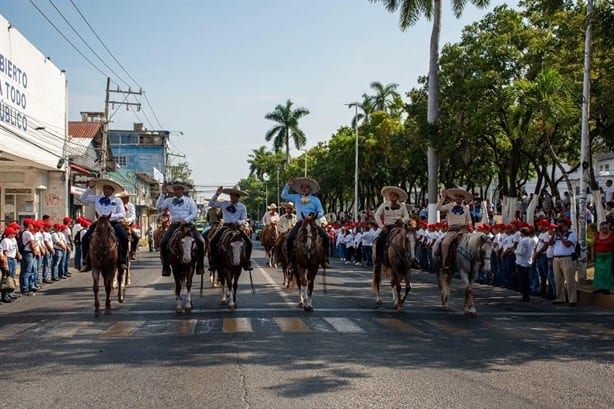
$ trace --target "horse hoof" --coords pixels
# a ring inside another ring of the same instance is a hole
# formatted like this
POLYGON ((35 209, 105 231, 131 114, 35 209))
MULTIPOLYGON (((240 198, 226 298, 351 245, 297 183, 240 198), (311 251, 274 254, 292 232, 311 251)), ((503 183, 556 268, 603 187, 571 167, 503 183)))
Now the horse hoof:
POLYGON ((121 304, 123 304, 124 300, 124 298, 122 297, 118 297, 118 302, 121 304))
POLYGON ((104 313, 106 315, 111 315, 111 310, 105 310, 104 313))
POLYGON ((227 301, 223 300, 221 300, 220 303, 222 305, 226 305, 227 303, 227 301))
POLYGON ((183 309, 181 308, 176 308, 175 312, 177 313, 175 314, 181 314, 183 313, 183 309))
POLYGON ((298 305, 299 308, 303 308, 304 306, 304 305, 301 301, 298 305))
POLYGON ((236 310, 237 306, 235 305, 228 305, 228 309, 231 310, 236 310))
POLYGON ((187 313, 191 313, 192 311, 192 307, 187 307, 183 310, 187 313))
POLYGON ((382 300, 376 300, 376 305, 382 305, 383 304, 382 300))
POLYGON ((131 280, 129 277, 126 281, 126 285, 128 286, 131 285, 131 280))
POLYGON ((403 311, 404 313, 404 306, 402 305, 397 305, 397 308, 396 306, 397 311, 402 313, 403 311))
POLYGON ((305 312, 313 312, 313 307, 311 306, 305 306, 304 309, 305 312))

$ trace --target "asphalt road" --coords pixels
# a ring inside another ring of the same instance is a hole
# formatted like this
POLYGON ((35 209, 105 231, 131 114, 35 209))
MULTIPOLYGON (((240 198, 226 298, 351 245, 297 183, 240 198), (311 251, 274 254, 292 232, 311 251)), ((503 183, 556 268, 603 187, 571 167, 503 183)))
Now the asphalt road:
POLYGON ((450 312, 441 311, 434 276, 415 271, 405 313, 393 311, 389 287, 383 286, 384 306, 376 307, 370 287, 370 272, 366 267, 350 266, 334 261, 324 283, 320 274, 314 292, 314 313, 299 310, 297 291, 281 287, 281 271, 265 268, 262 250, 255 245, 254 295, 251 290, 249 274, 244 272, 239 286, 238 309, 232 312, 219 303, 220 291, 205 284, 204 295, 199 294, 200 276, 192 292, 195 310, 190 314, 176 314, 172 279, 161 276, 156 253, 141 252, 133 270, 133 281, 123 305, 113 298, 113 314, 94 317, 90 274, 74 272, 73 277, 46 287, 40 294, 0 306, 0 350, 2 361, 0 408, 305 408, 609 408, 614 407, 614 312, 590 306, 554 306, 538 297, 521 304, 519 295, 508 290, 477 285, 474 291, 479 316, 474 319, 462 315, 463 291, 458 280, 454 280, 450 312))

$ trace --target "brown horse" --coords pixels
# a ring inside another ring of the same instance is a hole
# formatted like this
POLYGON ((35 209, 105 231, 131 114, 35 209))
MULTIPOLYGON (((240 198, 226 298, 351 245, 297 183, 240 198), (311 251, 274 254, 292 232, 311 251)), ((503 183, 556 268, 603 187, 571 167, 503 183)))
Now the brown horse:
POLYGON ((227 304, 229 309, 233 310, 237 308, 236 300, 236 296, 238 285, 238 281, 242 271, 242 267, 247 260, 247 244, 242 234, 237 228, 231 227, 227 227, 221 233, 222 235, 218 243, 218 249, 213 249, 217 257, 216 262, 221 286, 221 304, 227 304))
MULTIPOLYGON (((211 262, 213 258, 213 252, 211 248, 211 240, 217 233, 221 229, 223 225, 219 223, 217 223, 208 230, 206 236, 204 237, 205 241, 205 253, 209 262, 209 270, 210 276, 209 278, 211 287, 216 287, 219 283, 219 279, 215 276, 217 271, 211 268, 214 263, 211 262)), ((201 295, 203 291, 202 280, 202 276, 201 279, 201 295)))
POLYGON ((325 250, 322 243, 322 240, 317 231, 315 220, 313 217, 305 217, 302 221, 296 236, 295 242, 293 262, 294 266, 294 271, 299 291, 299 307, 303 307, 304 311, 309 312, 313 311, 312 300, 311 299, 317 273, 320 266, 324 261, 325 255, 325 250))
MULTIPOLYGON (((91 262, 93 283, 93 289, 95 300, 95 315, 99 317, 100 311, 100 303, 98 297, 100 274, 102 274, 106 295, 105 306, 105 314, 111 313, 111 303, 110 299, 112 290, 112 282, 117 269, 118 247, 118 240, 109 219, 108 215, 99 217, 89 245, 89 257, 91 262)), ((120 270, 118 279, 119 283, 118 287, 118 301, 123 304, 124 298, 124 287, 122 281, 122 273, 120 270)))
MULTIPOLYGON (((130 286, 131 282, 131 278, 130 273, 131 265, 130 267, 131 262, 130 251, 132 243, 133 238, 132 237, 132 232, 131 225, 122 223, 122 227, 126 233, 128 240, 127 249, 125 257, 127 268, 124 272, 123 276, 124 282, 124 287, 130 286)), ((112 288, 117 288, 118 284, 118 277, 119 267, 114 276, 112 288)))
POLYGON ((166 219, 158 226, 154 232, 154 247, 159 250, 160 244, 164 236, 170 225, 170 220, 166 219))
POLYGON ((261 242, 265 249, 267 259, 267 263, 268 267, 277 267, 278 258, 276 254, 275 247, 275 242, 279 235, 278 227, 276 223, 271 223, 273 224, 266 225, 263 230, 261 236, 261 242))
POLYGON ((181 223, 173 233, 168 244, 168 258, 172 271, 175 283, 176 307, 176 313, 191 312, 193 307, 190 290, 191 291, 193 277, 195 269, 196 255, 196 244, 193 230, 190 224, 185 223, 181 223), (185 285, 186 293, 182 298, 182 291, 185 285))
POLYGON ((409 243, 408 236, 408 230, 403 227, 395 227, 389 232, 386 243, 382 243, 376 242, 375 246, 384 245, 384 256, 379 266, 374 266, 373 273, 372 286, 376 296, 376 303, 380 306, 382 303, 380 292, 380 283, 383 269, 385 276, 390 276, 391 280, 390 282, 392 290, 394 307, 401 313, 404 309, 404 302, 411 288, 410 280, 411 276, 410 268, 411 264, 409 243), (401 282, 405 280, 405 293, 401 298, 401 282))
POLYGON ((282 284, 287 288, 289 288, 292 282, 293 273, 292 272, 291 264, 289 260, 286 243, 289 232, 289 229, 286 232, 280 233, 275 242, 275 247, 276 261, 281 265, 284 279, 282 284))

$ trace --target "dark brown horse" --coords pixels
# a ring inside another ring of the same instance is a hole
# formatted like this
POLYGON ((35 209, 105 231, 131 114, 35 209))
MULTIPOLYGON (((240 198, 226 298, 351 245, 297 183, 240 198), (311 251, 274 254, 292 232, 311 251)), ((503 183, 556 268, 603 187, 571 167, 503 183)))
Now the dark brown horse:
MULTIPOLYGON (((89 245, 89 257, 91 262, 93 283, 93 289, 95 300, 95 315, 99 317, 100 311, 100 304, 98 296, 100 275, 102 274, 106 295, 105 306, 105 314, 111 313, 111 303, 110 299, 112 290, 112 282, 117 269, 118 247, 118 240, 109 219, 108 215, 99 217, 89 245)), ((124 287, 122 283, 122 273, 120 270, 118 279, 119 283, 118 287, 118 301, 123 304, 124 298, 124 287)))
POLYGON ((313 311, 312 300, 311 299, 317 273, 320 266, 324 261, 325 253, 321 238, 318 233, 314 217, 305 217, 302 221, 296 236, 295 242, 293 263, 295 268, 294 271, 299 291, 299 305, 307 312, 313 311))
MULTIPOLYGON (((132 244, 133 237, 132 236, 132 232, 131 225, 122 223, 122 227, 126 233, 128 240, 127 248, 125 257, 127 269, 123 273, 124 287, 130 286, 131 282, 131 274, 130 276, 131 262, 130 251, 132 244)), ((117 288, 118 284, 118 279, 119 267, 118 270, 115 274, 113 282, 113 289, 117 288)))
POLYGON ((172 271, 175 283, 176 307, 176 313, 191 312, 193 307, 191 296, 191 290, 196 260, 196 244, 193 230, 190 224, 185 223, 181 223, 173 233, 168 244, 168 258, 172 271), (182 298, 182 292, 185 285, 186 292, 182 298))
POLYGON ((282 284, 287 288, 289 288, 292 282, 293 273, 292 272, 291 264, 289 260, 286 243, 289 232, 289 230, 279 234, 279 235, 275 242, 275 249, 276 259, 277 263, 281 265, 284 279, 282 284))
POLYGON ((277 267, 278 258, 276 254, 275 247, 275 242, 279 235, 277 224, 273 224, 266 225, 263 230, 261 236, 261 242, 265 249, 267 259, 267 263, 268 267, 277 267))
MULTIPOLYGON (((216 275, 217 271, 210 267, 215 264, 212 262, 213 256, 213 252, 211 248, 211 241, 212 239, 222 227, 224 225, 217 223, 209 229, 206 235, 205 240, 205 253, 209 262, 209 270, 210 276, 209 278, 211 286, 212 287, 219 285, 219 279, 216 275)), ((200 292, 202 296, 203 291, 202 278, 201 276, 201 287, 200 292)))
POLYGON ((390 276, 390 283, 392 290, 394 307, 401 313, 404 309, 404 302, 411 288, 410 277, 411 279, 411 256, 408 237, 408 230, 403 227, 395 227, 389 232, 386 243, 382 243, 376 242, 376 246, 384 245, 384 256, 379 266, 374 266, 373 273, 372 286, 376 296, 376 303, 381 306, 380 284, 383 270, 385 276, 390 276), (405 294, 401 297, 401 282, 405 280, 405 294))
POLYGON ((241 232, 236 227, 226 227, 221 233, 222 235, 218 243, 218 248, 213 250, 217 256, 216 264, 218 271, 222 296, 221 300, 221 304, 227 304, 229 309, 237 309, 236 296, 238 285, 238 281, 242 271, 242 267, 247 260, 247 244, 241 232))
POLYGON ((156 229, 154 232, 154 247, 158 249, 163 238, 170 225, 170 221, 169 219, 165 219, 156 229))

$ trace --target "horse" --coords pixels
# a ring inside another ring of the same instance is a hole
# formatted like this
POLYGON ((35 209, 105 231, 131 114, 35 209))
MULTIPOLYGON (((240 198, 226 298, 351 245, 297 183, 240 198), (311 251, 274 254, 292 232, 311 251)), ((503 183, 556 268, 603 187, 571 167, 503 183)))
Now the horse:
POLYGON ((404 309, 404 302, 411 289, 411 273, 410 269, 411 265, 411 258, 410 245, 408 237, 408 231, 405 227, 399 226, 392 228, 388 235, 386 243, 382 243, 376 242, 376 246, 385 245, 383 260, 380 260, 379 265, 375 264, 373 270, 372 287, 376 297, 376 304, 381 305, 382 301, 380 293, 380 283, 383 269, 385 276, 390 276, 394 307, 401 313, 404 309), (401 298, 401 282, 405 280, 405 293, 401 298))
POLYGON ((293 272, 289 259, 286 242, 289 233, 289 229, 287 231, 280 233, 275 242, 275 247, 276 261, 281 265, 284 279, 282 284, 287 288, 289 288, 292 282, 293 272))
POLYGON ((164 236, 164 235, 170 226, 170 221, 169 219, 165 219, 156 229, 153 234, 154 238, 154 247, 159 250, 160 244, 161 242, 164 236))
MULTIPOLYGON (((91 239, 88 252, 92 269, 93 289, 95 301, 95 316, 98 317, 100 313, 100 303, 98 297, 100 274, 102 274, 106 294, 105 307, 105 314, 110 314, 111 310, 111 303, 110 299, 112 290, 112 282, 117 269, 118 249, 118 239, 110 222, 110 215, 99 217, 91 239)), ((124 286, 122 282, 123 271, 119 271, 118 283, 118 299, 119 303, 123 303, 124 299, 124 286)))
MULTIPOLYGON (((131 262, 130 251, 132 243, 133 238, 132 237, 132 230, 130 224, 122 223, 122 227, 126 233, 128 239, 127 250, 125 256, 126 264, 127 268, 124 272, 123 276, 124 282, 124 287, 128 287, 131 283, 130 266, 131 262)), ((118 285, 118 271, 114 276, 112 288, 115 289, 118 285)))
MULTIPOLYGON (((491 268, 490 260, 493 247, 493 240, 487 235, 483 233, 465 233, 459 239, 454 258, 456 266, 465 287, 464 313, 473 317, 477 317, 477 313, 474 303, 472 292, 472 286, 479 273, 490 274, 491 268)), ((437 271, 438 286, 441 296, 441 304, 444 310, 448 310, 449 287, 454 274, 450 268, 446 273, 441 267, 440 262, 437 271)))
POLYGON ((293 268, 296 279, 299 292, 299 307, 303 307, 305 312, 309 312, 313 311, 312 300, 311 298, 317 273, 320 266, 324 262, 325 256, 325 250, 323 246, 322 240, 317 231, 315 220, 313 217, 305 217, 301 223, 295 239, 293 263, 293 268))
MULTIPOLYGON (((213 252, 211 248, 211 239, 216 235, 219 230, 224 225, 217 223, 210 228, 204 236, 205 244, 205 253, 208 259, 210 268, 209 267, 209 271, 210 277, 209 278, 211 287, 216 287, 219 283, 219 277, 216 278, 216 272, 218 272, 210 267, 214 264, 211 262, 213 258, 213 252)), ((201 295, 203 290, 202 281, 202 276, 201 279, 201 295)))
POLYGON ((247 244, 239 229, 233 227, 229 227, 221 232, 222 235, 218 243, 218 248, 209 250, 214 250, 217 257, 215 265, 217 265, 222 297, 221 302, 222 305, 227 304, 229 309, 233 310, 237 308, 236 295, 239 277, 242 271, 242 267, 247 260, 247 244))
POLYGON ((173 233, 168 244, 168 260, 171 267, 175 283, 176 309, 176 313, 191 312, 193 307, 190 293, 195 269, 196 257, 196 243, 193 230, 190 224, 186 223, 181 223, 173 233), (182 291, 185 284, 186 294, 182 298, 182 291))
POLYGON ((267 263, 268 267, 277 267, 278 258, 276 254, 275 247, 276 240, 279 235, 277 224, 273 223, 272 224, 266 225, 263 230, 261 236, 261 242, 265 249, 267 259, 267 263), (273 262, 275 259, 275 263, 273 262))

